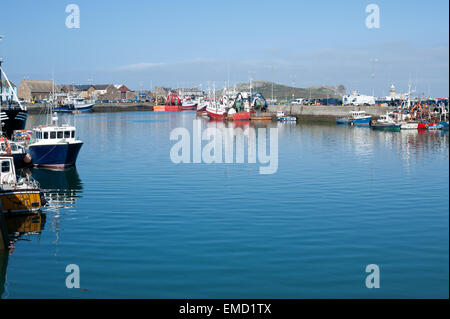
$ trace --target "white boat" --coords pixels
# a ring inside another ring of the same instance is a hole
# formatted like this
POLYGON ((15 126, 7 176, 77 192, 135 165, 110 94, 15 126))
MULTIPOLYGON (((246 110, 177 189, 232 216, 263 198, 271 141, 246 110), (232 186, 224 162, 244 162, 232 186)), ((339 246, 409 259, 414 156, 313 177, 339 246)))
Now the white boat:
POLYGON ((297 118, 293 116, 286 116, 284 112, 280 111, 277 111, 276 116, 278 121, 283 122, 296 122, 297 120, 297 118))
POLYGON ((27 164, 31 163, 31 157, 27 153, 24 146, 18 142, 9 140, 5 137, 0 137, 0 156, 9 156, 13 157, 14 161, 14 165, 20 168, 27 164))
POLYGON ((95 104, 95 102, 85 100, 84 98, 76 96, 68 96, 64 101, 63 105, 60 107, 55 109, 56 112, 74 112, 72 111, 81 112, 87 112, 92 111, 92 109, 95 104))
POLYGON ((406 130, 417 130, 418 128, 418 124, 420 124, 416 121, 404 121, 406 122, 401 122, 401 129, 406 130))

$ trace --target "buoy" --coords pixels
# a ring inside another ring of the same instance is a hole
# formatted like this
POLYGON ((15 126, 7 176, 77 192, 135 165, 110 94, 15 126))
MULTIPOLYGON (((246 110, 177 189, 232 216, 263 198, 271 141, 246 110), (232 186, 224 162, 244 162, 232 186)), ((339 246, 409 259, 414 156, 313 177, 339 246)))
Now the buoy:
POLYGON ((25 159, 23 159, 26 164, 27 164, 31 163, 32 159, 30 154, 27 153, 24 158, 25 159))

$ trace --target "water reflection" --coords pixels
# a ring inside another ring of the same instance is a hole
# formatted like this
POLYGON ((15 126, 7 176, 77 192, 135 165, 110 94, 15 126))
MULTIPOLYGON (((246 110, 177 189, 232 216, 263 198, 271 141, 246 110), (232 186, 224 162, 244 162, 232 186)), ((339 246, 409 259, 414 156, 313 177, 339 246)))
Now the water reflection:
POLYGON ((8 255, 9 254, 0 252, 0 299, 2 299, 3 293, 4 293, 6 277, 6 272, 8 261, 8 255))
POLYGON ((37 236, 39 241, 40 236, 45 227, 46 215, 41 212, 30 214, 11 214, 5 215, 6 226, 8 233, 9 244, 10 250, 7 252, 0 253, 0 300, 3 296, 6 285, 6 275, 8 260, 8 256, 14 253, 14 244, 18 241, 31 241, 31 236, 37 236))
POLYGON ((42 191, 44 192, 46 201, 46 207, 48 207, 55 212, 62 208, 70 208, 74 206, 78 197, 80 197, 83 187, 82 182, 75 166, 64 170, 54 170, 33 168, 31 171, 33 178, 39 182, 42 191))

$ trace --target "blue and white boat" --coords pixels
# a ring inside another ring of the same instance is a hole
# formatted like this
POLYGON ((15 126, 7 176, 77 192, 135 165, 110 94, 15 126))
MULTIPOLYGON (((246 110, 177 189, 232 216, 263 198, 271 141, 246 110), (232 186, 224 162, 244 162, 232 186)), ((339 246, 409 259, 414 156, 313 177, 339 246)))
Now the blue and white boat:
POLYGON ((33 129, 33 136, 34 138, 28 146, 28 150, 32 159, 33 166, 38 167, 43 167, 57 169, 62 169, 66 167, 75 166, 78 154, 84 142, 76 139, 76 127, 65 124, 58 125, 58 119, 55 113, 52 119, 52 123, 49 125, 43 125, 33 129))
POLYGON ((276 117, 277 115, 277 120, 281 122, 296 122, 297 120, 297 118, 293 116, 286 116, 284 112, 280 111, 277 111, 276 117))
POLYGON ((96 103, 91 101, 86 101, 84 98, 80 97, 68 96, 64 101, 63 105, 55 108, 54 111, 60 113, 86 112, 90 112, 93 111, 93 107, 96 103))
POLYGON ((352 113, 351 111, 351 116, 352 124, 356 126, 370 126, 371 119, 372 117, 371 116, 366 114, 365 111, 353 111, 352 113))

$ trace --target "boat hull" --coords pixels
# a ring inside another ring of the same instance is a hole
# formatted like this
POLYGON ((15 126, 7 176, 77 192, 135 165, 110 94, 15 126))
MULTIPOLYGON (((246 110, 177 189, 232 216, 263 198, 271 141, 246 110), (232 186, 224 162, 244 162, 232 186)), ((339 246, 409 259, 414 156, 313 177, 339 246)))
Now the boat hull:
POLYGON ((11 138, 15 130, 23 130, 25 127, 28 115, 28 111, 17 108, 2 108, 0 115, 3 131, 7 138, 11 138))
POLYGON ((348 119, 336 119, 336 124, 347 125, 348 125, 352 122, 348 119))
POLYGON ((245 121, 250 120, 250 112, 238 112, 233 114, 232 113, 231 119, 235 121, 245 121))
POLYGON ((419 123, 418 125, 418 129, 421 130, 426 130, 430 124, 431 123, 419 123))
POLYGON ((180 111, 180 107, 176 105, 166 105, 164 109, 167 112, 173 112, 180 111))
POLYGON ((25 213, 38 211, 42 205, 41 193, 39 189, 18 189, 6 190, 0 189, 0 200, 2 204, 2 208, 4 213, 25 213))
POLYGON ((377 130, 383 130, 396 131, 400 131, 401 127, 401 124, 391 124, 379 123, 375 123, 371 125, 372 129, 377 130))
POLYGON ((90 104, 75 105, 74 107, 74 111, 81 112, 91 112, 93 109, 94 103, 88 103, 90 104))
POLYGON ((407 123, 402 123, 401 125, 401 129, 406 130, 404 129, 411 130, 417 130, 418 128, 418 124, 420 123, 413 123, 405 122, 407 123))
POLYGON ((217 120, 221 120, 225 118, 226 114, 225 112, 217 112, 210 110, 206 109, 206 111, 208 115, 211 119, 217 120))
POLYGON ((358 126, 370 126, 371 118, 371 116, 366 116, 368 117, 361 118, 357 118, 352 120, 353 125, 358 126))
POLYGON ((76 160, 79 152, 83 144, 81 141, 76 143, 55 144, 47 145, 30 145, 29 150, 32 160, 33 166, 38 167, 54 168, 59 169, 76 165, 76 160))

